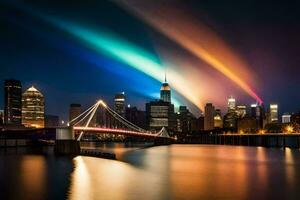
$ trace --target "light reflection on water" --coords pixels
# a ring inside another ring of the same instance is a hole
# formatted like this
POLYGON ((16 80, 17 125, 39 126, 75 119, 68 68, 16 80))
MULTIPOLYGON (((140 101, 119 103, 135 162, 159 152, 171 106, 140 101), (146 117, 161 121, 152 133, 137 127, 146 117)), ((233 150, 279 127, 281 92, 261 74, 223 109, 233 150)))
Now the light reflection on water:
MULTIPOLYGON (((0 199, 69 199, 73 200, 86 199, 207 199, 300 199, 299 187, 300 189, 300 151, 291 149, 271 149, 258 147, 225 146, 203 145, 175 145, 154 147, 138 150, 132 146, 127 148, 117 143, 117 157, 121 161, 79 156, 72 158, 38 155, 17 155, 0 152, 0 185, 7 193, 0 193, 0 199)), ((98 149, 115 149, 112 144, 104 146, 99 144, 98 149)))

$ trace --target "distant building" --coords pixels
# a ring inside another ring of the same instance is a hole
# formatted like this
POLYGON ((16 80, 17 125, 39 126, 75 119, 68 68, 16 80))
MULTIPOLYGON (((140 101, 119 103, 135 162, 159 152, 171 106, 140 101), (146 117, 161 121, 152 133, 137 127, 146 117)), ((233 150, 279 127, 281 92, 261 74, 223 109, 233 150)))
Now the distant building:
POLYGON ((253 104, 251 106, 251 110, 250 117, 252 117, 256 119, 257 127, 257 129, 260 129, 264 127, 265 114, 265 110, 263 105, 253 104))
POLYGON ((237 118, 237 113, 233 111, 226 113, 226 115, 224 117, 223 124, 223 128, 227 131, 232 132, 236 132, 237 130, 237 122, 238 116, 237 118))
POLYGON ((283 114, 282 117, 282 123, 284 124, 292 122, 291 121, 291 115, 286 113, 287 114, 283 114))
POLYGON ((22 88, 21 81, 17 80, 9 79, 11 80, 5 80, 4 87, 4 124, 11 125, 21 125, 22 121, 22 88))
POLYGON ((25 91, 22 96, 22 124, 26 127, 44 128, 45 124, 45 120, 44 111, 45 107, 44 98, 43 94, 34 87, 32 86, 25 91))
POLYGON ((45 115, 45 126, 46 128, 57 127, 59 126, 59 117, 54 115, 45 115))
POLYGON ((300 110, 299 112, 293 113, 291 116, 291 123, 294 123, 300 125, 300 110))
POLYGON ((0 125, 3 125, 4 123, 4 110, 0 110, 0 125))
POLYGON ((237 129, 238 133, 242 134, 245 133, 256 133, 257 128, 256 127, 256 119, 253 117, 247 115, 245 116, 244 117, 237 120, 237 129))
POLYGON ((166 76, 165 77, 165 82, 163 83, 162 84, 160 91, 160 100, 162 101, 171 103, 171 89, 167 81, 166 76))
POLYGON ((153 130, 159 130, 163 127, 167 128, 169 130, 176 130, 176 124, 174 110, 174 105, 169 102, 161 101, 162 100, 158 101, 153 101, 146 104, 146 119, 148 127, 148 129, 153 130))
POLYGON ((271 123, 276 122, 278 122, 278 104, 270 104, 270 110, 269 108, 270 113, 269 118, 270 116, 270 121, 271 123))
POLYGON ((205 107, 204 125, 204 130, 213 130, 214 128, 214 117, 215 109, 212 103, 207 103, 205 107))
MULTIPOLYGON (((81 104, 73 103, 71 105, 70 103, 69 112, 69 122, 71 121, 81 114, 81 104)), ((74 125, 77 121, 76 120, 71 123, 70 124, 70 125, 74 125)))
POLYGON ((243 118, 247 113, 247 107, 244 105, 239 105, 236 107, 236 111, 238 118, 243 118))
POLYGON ((132 123, 137 126, 145 129, 146 127, 146 115, 145 111, 139 110, 138 111, 137 107, 127 107, 125 113, 125 118, 132 123))
POLYGON ((223 120, 222 118, 221 111, 220 109, 216 109, 215 111, 214 118, 214 128, 222 128, 223 126, 223 120))
POLYGON ((115 112, 119 114, 120 116, 125 117, 125 93, 123 92, 121 93, 119 93, 115 95, 114 102, 114 108, 115 112))
POLYGON ((235 98, 233 98, 232 96, 228 98, 227 104, 228 108, 228 112, 233 111, 235 111, 236 107, 236 102, 235 98))

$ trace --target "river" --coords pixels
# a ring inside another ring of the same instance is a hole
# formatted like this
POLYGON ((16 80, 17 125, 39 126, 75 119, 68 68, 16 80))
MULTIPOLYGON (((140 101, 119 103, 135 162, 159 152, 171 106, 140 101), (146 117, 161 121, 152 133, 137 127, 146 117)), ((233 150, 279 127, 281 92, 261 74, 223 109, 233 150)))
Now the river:
POLYGON ((107 144, 93 146, 99 149, 116 152, 118 160, 109 160, 91 157, 58 157, 50 153, 48 149, 38 152, 20 148, 0 149, 0 184, 1 190, 0 199, 31 199, 35 200, 52 199, 69 199, 73 200, 94 199, 111 199, 115 200, 122 199, 144 200, 151 199, 252 199, 300 199, 300 151, 296 149, 278 149, 254 147, 207 145, 175 145, 140 148, 144 146, 125 146, 121 144, 107 144))

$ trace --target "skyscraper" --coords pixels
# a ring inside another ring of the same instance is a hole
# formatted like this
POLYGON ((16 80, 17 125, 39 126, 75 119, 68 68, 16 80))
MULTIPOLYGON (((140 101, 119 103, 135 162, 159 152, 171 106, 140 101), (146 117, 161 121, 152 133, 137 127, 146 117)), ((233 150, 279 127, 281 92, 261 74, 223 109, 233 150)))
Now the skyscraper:
POLYGON ((270 120, 271 124, 273 122, 278 122, 278 104, 270 104, 270 120))
POLYGON ((115 95, 114 102, 114 106, 115 112, 116 112, 123 117, 125 117, 125 93, 123 92, 121 93, 119 93, 115 95))
POLYGON ((170 88, 168 83, 167 81, 166 74, 165 77, 165 82, 163 83, 162 84, 160 91, 160 100, 164 101, 165 102, 170 102, 171 104, 171 88, 170 88))
MULTIPOLYGON (((69 112, 69 121, 71 121, 81 114, 81 104, 73 103, 71 105, 70 103, 69 112)), ((70 126, 76 123, 78 121, 74 120, 76 121, 73 121, 70 125, 70 126)))
POLYGON ((22 117, 22 111, 21 113, 22 107, 22 86, 20 81, 11 79, 9 80, 5 80, 4 87, 4 107, 5 105, 4 112, 4 123, 6 124, 17 125, 21 125, 22 117))
POLYGON ((44 97, 42 93, 38 91, 35 87, 32 86, 25 91, 22 96, 22 124, 27 127, 43 128, 45 126, 44 119, 44 105, 45 107, 44 101, 44 97))
POLYGON ((176 128, 176 124, 174 110, 174 105, 169 102, 161 101, 162 100, 158 101, 153 101, 146 104, 146 119, 148 126, 149 130, 159 130, 164 127, 168 129, 169 130, 175 130, 176 128))
POLYGON ((215 109, 212 103, 207 103, 205 107, 204 125, 204 130, 213 130, 214 128, 214 117, 215 109))
POLYGON ((228 112, 233 111, 235 111, 236 107, 236 102, 235 98, 233 98, 232 96, 228 98, 227 107, 228 105, 228 112))

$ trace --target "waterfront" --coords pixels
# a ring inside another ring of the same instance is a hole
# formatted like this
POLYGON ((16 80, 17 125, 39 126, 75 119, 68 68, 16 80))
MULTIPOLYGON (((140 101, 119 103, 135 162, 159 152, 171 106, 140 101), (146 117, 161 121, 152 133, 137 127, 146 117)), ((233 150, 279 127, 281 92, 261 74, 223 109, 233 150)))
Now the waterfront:
POLYGON ((144 148, 140 145, 136 147, 130 145, 125 148, 122 144, 107 144, 103 145, 91 145, 95 147, 116 153, 118 160, 109 160, 97 158, 79 156, 74 158, 68 157, 56 157, 47 150, 38 153, 28 152, 21 148, 0 149, 0 185, 2 189, 0 199, 114 199, 187 199, 235 199, 300 199, 300 194, 299 190, 300 184, 300 153, 298 149, 282 149, 255 147, 204 145, 175 145, 144 148))

